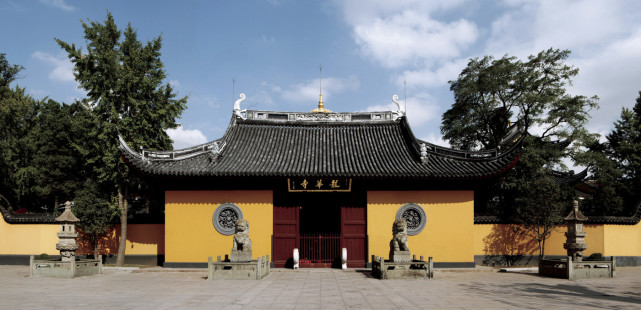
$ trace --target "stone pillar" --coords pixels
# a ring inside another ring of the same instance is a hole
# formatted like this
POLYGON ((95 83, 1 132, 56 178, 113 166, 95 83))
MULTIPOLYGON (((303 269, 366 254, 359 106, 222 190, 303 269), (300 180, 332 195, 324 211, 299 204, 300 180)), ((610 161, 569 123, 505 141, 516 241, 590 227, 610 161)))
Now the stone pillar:
POLYGON ((567 251, 567 256, 571 257, 573 262, 582 262, 583 251, 587 249, 587 245, 585 239, 586 234, 583 230, 583 222, 588 219, 579 210, 578 202, 575 199, 573 209, 570 213, 564 220, 567 225, 569 232, 565 233, 566 239, 566 243, 564 243, 564 247, 567 251))
POLYGON ((75 261, 75 253, 78 248, 78 244, 75 242, 78 235, 75 230, 75 223, 80 221, 71 211, 71 202, 67 201, 65 204, 65 210, 60 216, 56 218, 56 221, 60 223, 60 230, 58 234, 59 241, 56 245, 56 249, 59 250, 63 261, 68 261, 72 262, 75 261))

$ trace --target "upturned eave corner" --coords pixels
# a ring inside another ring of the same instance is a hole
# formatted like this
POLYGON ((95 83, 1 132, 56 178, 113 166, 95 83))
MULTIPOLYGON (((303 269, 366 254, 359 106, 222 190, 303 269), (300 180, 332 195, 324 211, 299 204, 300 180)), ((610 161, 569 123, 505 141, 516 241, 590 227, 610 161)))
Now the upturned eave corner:
POLYGON ((133 156, 139 158, 141 157, 141 155, 133 151, 128 145, 124 139, 121 135, 118 135, 119 141, 119 149, 120 149, 123 156, 133 156))

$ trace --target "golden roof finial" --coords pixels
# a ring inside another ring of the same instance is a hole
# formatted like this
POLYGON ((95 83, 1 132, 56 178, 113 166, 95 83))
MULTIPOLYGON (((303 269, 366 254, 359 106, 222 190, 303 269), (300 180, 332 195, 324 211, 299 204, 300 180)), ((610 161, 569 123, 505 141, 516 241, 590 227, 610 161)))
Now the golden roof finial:
POLYGON ((311 111, 311 113, 330 113, 333 111, 324 108, 324 105, 322 99, 322 66, 319 66, 320 75, 319 84, 319 99, 318 108, 311 111))

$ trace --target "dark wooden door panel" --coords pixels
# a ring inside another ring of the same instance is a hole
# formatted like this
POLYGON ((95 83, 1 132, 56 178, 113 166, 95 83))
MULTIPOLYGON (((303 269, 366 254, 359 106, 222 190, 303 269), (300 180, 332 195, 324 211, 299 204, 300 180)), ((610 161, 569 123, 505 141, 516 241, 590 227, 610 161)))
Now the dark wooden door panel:
POLYGON ((275 267, 289 267, 293 262, 293 249, 298 247, 298 222, 298 212, 299 208, 294 206, 274 206, 274 218, 272 254, 275 267))
POLYGON ((347 266, 351 268, 354 267, 361 268, 365 266, 367 257, 367 243, 366 208, 364 204, 358 204, 354 205, 341 207, 341 225, 342 247, 347 248, 347 266))

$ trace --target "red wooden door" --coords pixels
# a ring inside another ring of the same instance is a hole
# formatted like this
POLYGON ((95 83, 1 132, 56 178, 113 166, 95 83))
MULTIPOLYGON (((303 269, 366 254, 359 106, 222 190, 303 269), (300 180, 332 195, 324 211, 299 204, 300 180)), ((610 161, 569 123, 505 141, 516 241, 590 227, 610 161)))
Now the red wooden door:
POLYGON ((299 207, 295 206, 274 206, 273 223, 274 224, 273 231, 272 255, 273 257, 274 266, 279 268, 286 267, 291 267, 293 264, 293 249, 298 247, 299 220, 299 207))
POLYGON ((366 207, 364 206, 341 206, 341 247, 347 249, 347 266, 351 268, 361 268, 365 267, 367 256, 367 239, 366 216, 366 207))

